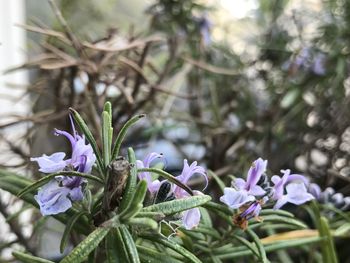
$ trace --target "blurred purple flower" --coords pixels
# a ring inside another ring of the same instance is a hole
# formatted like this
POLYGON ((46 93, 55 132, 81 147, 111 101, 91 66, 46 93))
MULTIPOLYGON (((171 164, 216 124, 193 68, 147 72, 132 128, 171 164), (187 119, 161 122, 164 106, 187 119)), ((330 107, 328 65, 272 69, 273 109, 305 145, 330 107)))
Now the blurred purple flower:
POLYGON ((297 174, 290 174, 290 170, 288 169, 286 170, 281 170, 281 171, 283 174, 283 176, 281 177, 274 175, 271 179, 271 180, 274 184, 273 190, 273 194, 272 199, 274 200, 278 200, 283 196, 284 190, 287 184, 291 182, 300 181, 304 183, 306 185, 308 185, 308 181, 304 176, 297 174))
MULTIPOLYGON (((44 154, 42 157, 31 158, 31 161, 36 161, 40 167, 39 171, 46 173, 52 173, 62 171, 65 169, 72 170, 84 173, 90 173, 95 162, 96 158, 90 144, 85 144, 85 137, 77 134, 71 116, 70 118, 72 127, 73 135, 72 135, 65 131, 55 130, 55 135, 63 135, 70 141, 72 148, 72 155, 70 159, 64 160, 65 153, 61 152, 58 152, 48 156, 44 154)), ((81 177, 57 176, 47 184, 40 188, 35 198, 39 205, 42 215, 50 215, 64 212, 69 209, 72 205, 71 201, 81 201, 83 198, 83 192, 82 185, 87 181, 81 177)))
POLYGON ((203 16, 198 19, 199 28, 202 39, 203 44, 205 47, 210 45, 212 41, 211 38, 211 33, 212 23, 208 17, 207 13, 206 15, 205 13, 203 16))
POLYGON ((300 205, 304 203, 313 199, 314 199, 314 196, 307 192, 307 190, 305 184, 301 182, 297 183, 291 183, 286 186, 286 191, 287 193, 283 195, 279 198, 274 206, 274 209, 278 209, 280 208, 287 203, 292 203, 296 205, 300 205))
POLYGON ((312 66, 312 70, 316 75, 320 75, 321 76, 326 74, 325 61, 326 63, 326 55, 322 53, 318 53, 314 58, 312 66))
POLYGON ((321 189, 318 184, 312 183, 310 183, 308 188, 308 192, 314 196, 316 200, 317 199, 318 200, 320 198, 321 194, 321 189))
MULTIPOLYGON (((158 180, 155 180, 153 181, 150 173, 148 172, 140 172, 138 175, 138 176, 140 180, 145 180, 147 183, 148 190, 152 193, 153 193, 157 192, 161 184, 162 183, 158 180)), ((137 168, 150 168, 151 163, 156 159, 159 158, 163 158, 163 156, 164 155, 153 152, 149 154, 148 154, 143 161, 139 160, 137 160, 137 168)))

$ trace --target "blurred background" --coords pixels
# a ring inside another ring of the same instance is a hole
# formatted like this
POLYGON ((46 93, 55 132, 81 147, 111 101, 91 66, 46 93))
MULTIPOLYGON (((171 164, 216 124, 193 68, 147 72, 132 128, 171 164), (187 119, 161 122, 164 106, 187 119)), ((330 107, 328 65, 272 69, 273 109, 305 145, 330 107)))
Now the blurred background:
MULTIPOLYGON (((98 139, 99 115, 106 99, 113 104, 113 121, 115 132, 132 116, 139 113, 146 113, 148 118, 131 129, 124 147, 133 146, 137 151, 137 156, 140 160, 150 151, 162 152, 166 158, 168 172, 181 173, 183 159, 195 160, 217 174, 229 185, 232 175, 244 176, 252 161, 259 157, 269 160, 270 174, 279 174, 280 169, 287 168, 306 175, 323 188, 332 187, 345 196, 350 195, 350 103, 349 53, 350 49, 350 2, 345 0, 288 0, 221 0, 199 1, 182 0, 128 1, 104 0, 99 1, 67 0, 55 1, 56 7, 43 0, 0 1, 0 69, 3 74, 0 78, 0 163, 1 167, 15 170, 33 178, 39 178, 35 167, 29 161, 30 157, 68 149, 66 140, 53 136, 53 127, 69 130, 68 108, 73 107, 83 114, 98 139)), ((50 253, 47 257, 59 257, 56 241, 51 236, 52 246, 42 241, 43 235, 33 235, 34 229, 47 227, 60 238, 60 226, 56 224, 32 223, 38 216, 12 196, 0 191, 0 251, 4 259, 9 258, 11 249, 30 240, 29 251, 39 249, 41 254, 50 253), (9 215, 26 209, 17 220, 8 220, 9 215)), ((348 257, 342 247, 347 242, 338 243, 338 253, 345 263, 348 257)), ((220 193, 214 183, 206 191, 218 199, 220 193)), ((202 187, 200 182, 193 181, 192 187, 202 187)))

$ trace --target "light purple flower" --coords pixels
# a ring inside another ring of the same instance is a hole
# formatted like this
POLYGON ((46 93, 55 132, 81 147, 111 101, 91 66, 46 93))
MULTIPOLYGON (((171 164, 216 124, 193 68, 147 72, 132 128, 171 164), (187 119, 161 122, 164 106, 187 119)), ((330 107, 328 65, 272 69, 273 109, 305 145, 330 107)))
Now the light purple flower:
MULTIPOLYGON (((153 193, 157 192, 161 184, 162 183, 158 180, 152 180, 152 177, 150 173, 148 172, 140 172, 138 175, 139 180, 145 180, 147 183, 148 190, 152 193, 153 193)), ((156 159, 159 158, 163 159, 163 156, 164 155, 153 152, 149 154, 148 154, 143 161, 139 160, 137 160, 137 167, 138 169, 143 168, 150 168, 151 163, 156 159)))
MULTIPOLYGON (((72 127, 73 135, 72 135, 65 131, 55 130, 55 135, 63 135, 70 141, 72 149, 72 155, 70 159, 64 160, 65 156, 64 152, 58 152, 48 156, 44 154, 42 157, 31 158, 31 161, 36 161, 40 167, 39 171, 46 173, 52 173, 67 170, 72 170, 84 173, 90 173, 93 165, 96 161, 96 157, 90 144, 86 144, 84 136, 77 135, 71 116, 70 118, 72 127)), ((83 189, 82 185, 87 181, 81 177, 57 176, 50 182, 39 189, 38 194, 34 197, 40 206, 41 213, 44 215, 56 214, 64 212, 72 206, 71 201, 81 201, 83 198, 83 189)))
POLYGON ((318 53, 315 57, 312 66, 312 70, 316 75, 320 75, 321 76, 326 74, 325 61, 326 63, 326 55, 322 53, 318 53))
POLYGON ((205 47, 210 45, 212 41, 211 37, 211 33, 212 23, 208 17, 207 13, 206 15, 205 13, 203 16, 198 19, 200 34, 202 38, 203 43, 205 47))
POLYGON ((308 181, 304 176, 297 174, 290 174, 290 170, 288 169, 286 170, 282 170, 280 171, 284 174, 283 175, 282 177, 276 176, 276 175, 271 178, 271 180, 274 184, 273 190, 273 194, 272 199, 274 200, 278 200, 283 196, 284 190, 287 184, 291 182, 299 181, 305 183, 303 184, 308 185, 308 181))
POLYGON ((58 214, 64 212, 69 209, 72 205, 71 198, 72 200, 76 197, 75 194, 75 190, 64 187, 59 186, 59 182, 54 179, 49 182, 39 189, 38 194, 34 196, 35 199, 39 205, 41 213, 45 216, 48 215, 53 215, 58 214))
POLYGON ((264 160, 260 158, 258 158, 258 159, 254 161, 248 172, 247 179, 247 181, 241 178, 237 178, 234 182, 234 186, 239 190, 245 190, 247 191, 249 195, 257 196, 261 196, 265 194, 266 192, 261 186, 257 185, 261 177, 266 171, 267 164, 267 160, 264 160))
POLYGON ((66 160, 65 162, 64 158, 66 154, 63 152, 56 152, 49 156, 45 155, 45 154, 41 157, 32 158, 29 160, 33 161, 37 161, 40 168, 39 171, 45 173, 54 173, 60 171, 62 171, 67 165, 66 160))
MULTIPOLYGON (((198 174, 204 177, 206 181, 205 189, 208 184, 208 180, 205 169, 198 165, 196 161, 189 165, 187 160, 185 158, 184 162, 184 166, 182 172, 176 179, 186 185, 192 176, 198 174)), ((194 208, 186 211, 183 214, 182 220, 183 224, 186 229, 192 229, 198 225, 200 221, 201 216, 200 212, 198 208, 194 208)), ((185 190, 175 184, 173 191, 175 198, 179 199, 188 197, 189 195, 185 190)), ((200 195, 203 194, 199 191, 193 191, 194 195, 200 195)))
POLYGON ((258 217, 262 208, 260 203, 258 202, 253 202, 248 208, 239 215, 240 217, 245 219, 248 220, 254 217, 258 217))
POLYGON ((321 189, 318 184, 312 183, 310 183, 308 187, 308 192, 314 196, 316 198, 314 199, 319 199, 321 196, 321 189))
POLYGON ((228 206, 233 209, 236 209, 249 202, 251 202, 255 200, 255 198, 253 195, 249 195, 247 191, 244 190, 238 191, 236 189, 227 187, 225 188, 224 189, 224 195, 220 197, 220 201, 224 203, 228 206))
POLYGON ((303 182, 300 182, 296 183, 291 183, 286 186, 286 191, 287 193, 283 195, 279 198, 274 206, 274 209, 278 209, 280 208, 287 203, 291 203, 296 205, 300 205, 304 203, 313 199, 314 199, 314 196, 307 192, 306 186, 303 182))
MULTIPOLYGON (((176 179, 186 185, 188 185, 187 184, 191 177, 197 174, 203 176, 206 181, 206 185, 204 189, 206 188, 208 184, 208 180, 205 169, 202 167, 198 165, 196 161, 191 164, 189 167, 188 162, 185 158, 184 162, 184 166, 182 171, 180 175, 176 177, 176 179)), ((188 194, 185 190, 180 187, 176 185, 174 185, 173 191, 176 198, 180 199, 178 198, 186 197, 188 194)))
POLYGON ((198 226, 200 221, 201 215, 199 208, 194 208, 187 210, 184 212, 183 213, 182 221, 185 228, 185 229, 190 230, 198 226))
POLYGON ((219 200, 224 203, 234 210, 249 202, 256 200, 256 197, 264 196, 266 192, 262 187, 257 184, 262 176, 266 171, 267 164, 267 160, 263 160, 262 158, 258 158, 258 159, 254 161, 248 172, 247 181, 241 178, 236 178, 233 183, 234 188, 224 188, 224 195, 219 200))

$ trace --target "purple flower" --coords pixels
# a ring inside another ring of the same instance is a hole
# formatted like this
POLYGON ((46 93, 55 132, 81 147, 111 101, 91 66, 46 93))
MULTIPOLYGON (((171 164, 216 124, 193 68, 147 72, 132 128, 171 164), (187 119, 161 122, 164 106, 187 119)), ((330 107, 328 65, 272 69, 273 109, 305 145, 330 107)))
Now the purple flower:
POLYGON ((198 19, 200 33, 204 46, 208 46, 210 45, 212 41, 211 36, 211 32, 210 32, 213 25, 212 24, 212 23, 208 17, 207 14, 204 14, 203 16, 198 19))
POLYGON ((236 209, 249 202, 251 202, 255 200, 255 197, 251 195, 249 195, 247 191, 237 191, 236 189, 227 187, 225 188, 224 189, 224 195, 220 197, 220 201, 224 203, 228 206, 233 209, 236 209))
POLYGON ((33 161, 37 161, 40 168, 39 171, 45 173, 54 173, 60 171, 61 171, 67 166, 67 162, 64 159, 64 158, 66 154, 63 152, 56 152, 49 156, 45 155, 45 154, 41 157, 32 158, 29 160, 33 161))
POLYGON ((316 75, 320 75, 321 76, 326 74, 325 61, 326 63, 326 55, 322 53, 318 53, 315 57, 312 66, 312 70, 316 75))
POLYGON ((58 152, 48 156, 44 154, 42 157, 31 158, 31 161, 37 161, 40 168, 39 171, 46 173, 50 173, 62 171, 66 168, 72 168, 77 171, 85 173, 91 173, 92 167, 96 160, 96 156, 94 155, 93 150, 90 144, 85 144, 85 140, 84 136, 78 135, 75 129, 73 121, 70 117, 72 127, 73 135, 72 135, 67 132, 56 129, 55 131, 55 135, 62 135, 66 137, 70 142, 72 147, 72 155, 70 159, 64 160, 65 155, 66 154, 62 152, 58 152))
MULTIPOLYGON (((55 129, 55 134, 65 136, 70 141, 72 148, 72 155, 70 159, 64 160, 65 156, 64 152, 58 152, 48 156, 44 154, 42 157, 31 158, 31 161, 36 161, 40 167, 39 171, 46 173, 52 173, 62 171, 66 169, 73 170, 84 173, 90 173, 93 165, 95 163, 96 157, 90 144, 85 144, 85 137, 77 134, 71 116, 70 118, 72 127, 73 135, 72 135, 67 132, 55 129)), ((40 189, 34 199, 38 202, 42 215, 50 215, 64 212, 69 209, 72 205, 71 201, 81 201, 83 198, 83 192, 82 185, 87 181, 81 177, 58 176, 40 189)))
POLYGON ((258 217, 262 208, 260 203, 258 202, 253 202, 248 208, 239 215, 240 217, 245 219, 248 220, 254 217, 258 217))
POLYGON ((321 196, 321 188, 319 187, 320 186, 314 183, 310 183, 308 187, 308 192, 314 196, 316 198, 314 199, 319 199, 321 196))
POLYGON ((199 208, 195 208, 187 210, 183 214, 182 221, 185 228, 185 229, 190 230, 198 226, 200 221, 201 216, 199 208))
POLYGON ((247 181, 241 178, 237 178, 234 182, 234 186, 239 190, 245 190, 247 191, 249 195, 257 196, 261 196, 265 194, 266 192, 261 186, 257 185, 261 177, 266 171, 267 164, 267 160, 264 160, 260 158, 258 158, 258 159, 254 161, 248 172, 247 179, 247 181))
POLYGON ((77 188, 73 188, 71 189, 67 187, 61 187, 58 181, 52 180, 41 188, 39 189, 38 194, 34 196, 35 199, 39 205, 41 213, 45 216, 48 215, 53 215, 58 214, 64 212, 69 209, 72 205, 72 201, 80 201, 82 198, 82 194, 81 189, 77 188))
POLYGON ((256 200, 256 197, 265 195, 266 192, 261 186, 257 185, 262 176, 266 171, 267 164, 267 161, 260 158, 254 161, 248 172, 247 181, 241 178, 236 178, 233 183, 234 188, 224 188, 224 195, 219 200, 224 203, 230 207, 230 208, 234 209, 238 208, 247 203, 256 200))
MULTIPOLYGON (((197 165, 196 161, 189 165, 187 160, 185 158, 184 162, 184 166, 182 171, 180 175, 176 177, 176 179, 186 185, 192 176, 196 174, 202 175, 206 179, 206 184, 205 189, 208 184, 208 180, 205 169, 202 167, 197 165)), ((183 224, 186 229, 192 229, 198 225, 200 221, 201 216, 200 212, 198 208, 194 208, 186 211, 183 214, 182 220, 183 224)), ((173 191, 175 198, 179 199, 189 197, 189 194, 185 190, 178 186, 174 185, 173 191)), ((200 195, 203 194, 199 191, 193 191, 194 195, 200 195)))
POLYGON ((287 203, 292 203, 296 205, 300 205, 304 203, 313 199, 314 199, 314 196, 307 192, 306 186, 303 182, 300 182, 296 183, 291 183, 286 186, 286 191, 287 193, 281 196, 277 201, 274 207, 274 209, 278 209, 280 208, 287 203))
MULTIPOLYGON (((176 177, 176 179, 186 185, 188 185, 187 184, 191 177, 197 174, 201 175, 205 178, 206 182, 206 187, 205 185, 204 189, 206 188, 208 184, 208 180, 205 169, 203 167, 199 166, 198 166, 196 161, 191 164, 189 167, 188 162, 185 158, 184 162, 184 166, 182 171, 180 175, 176 177)), ((176 198, 182 198, 188 196, 188 194, 185 190, 180 187, 176 185, 174 185, 173 191, 176 198)))
MULTIPOLYGON (((138 174, 139 180, 145 180, 147 183, 148 190, 152 193, 153 193, 157 192, 161 184, 162 183, 158 180, 154 180, 153 182, 151 174, 148 172, 141 172, 138 174)), ((143 161, 139 160, 137 160, 137 168, 150 168, 151 163, 156 159, 159 158, 163 158, 163 156, 164 155, 153 152, 149 154, 148 154, 143 161)))
POLYGON ((283 174, 282 178, 276 175, 271 178, 271 180, 274 184, 273 190, 273 194, 272 199, 274 200, 278 200, 283 196, 284 190, 286 185, 291 182, 300 181, 304 183, 306 185, 308 185, 308 181, 304 176, 297 174, 290 174, 290 170, 288 169, 286 170, 281 170, 281 171, 283 174))

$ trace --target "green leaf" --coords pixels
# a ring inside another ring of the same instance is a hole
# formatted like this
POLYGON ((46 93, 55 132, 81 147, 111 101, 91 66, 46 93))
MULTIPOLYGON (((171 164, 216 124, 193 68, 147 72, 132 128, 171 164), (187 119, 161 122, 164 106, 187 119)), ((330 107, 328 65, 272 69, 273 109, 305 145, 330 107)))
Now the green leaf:
POLYGON ((128 258, 126 253, 126 249, 121 237, 119 229, 111 229, 111 230, 108 234, 105 240, 106 250, 107 262, 110 263, 121 263, 128 262, 128 258), (119 234, 119 239, 118 237, 119 234))
POLYGON ((142 212, 160 212, 166 215, 169 215, 184 211, 192 208, 200 206, 206 203, 211 200, 211 197, 207 195, 202 195, 198 196, 193 196, 186 198, 174 200, 157 204, 156 204, 143 208, 142 212))
POLYGON ((110 228, 98 227, 100 228, 97 228, 90 234, 76 247, 65 257, 59 262, 61 263, 78 263, 84 261, 93 250, 95 249, 108 233, 110 230, 110 228))
POLYGON ((20 197, 25 194, 35 190, 41 186, 45 184, 49 181, 55 177, 60 175, 65 176, 75 176, 82 177, 88 179, 93 180, 102 184, 103 184, 103 182, 101 178, 88 174, 72 171, 60 171, 62 172, 53 173, 46 176, 42 178, 30 185, 26 187, 16 195, 19 197, 20 197))
POLYGON ((266 253, 264 247, 259 238, 255 233, 255 232, 248 228, 246 231, 252 238, 256 246, 259 253, 259 257, 262 263, 267 263, 270 261, 267 258, 266 253))
POLYGON ((103 166, 103 164, 100 152, 95 139, 92 134, 85 122, 81 116, 77 111, 72 108, 69 108, 70 112, 71 112, 74 119, 84 134, 87 140, 90 144, 96 156, 98 168, 99 168, 100 172, 102 172, 104 171, 103 166))
MULTIPOLYGON (((280 241, 270 244, 264 246, 266 252, 272 252, 284 249, 295 247, 304 246, 310 244, 318 243, 323 240, 322 238, 318 237, 313 237, 309 238, 303 238, 294 240, 280 241)), ((219 259, 230 259, 251 255, 254 253, 250 250, 247 250, 245 246, 241 246, 239 247, 234 247, 227 249, 230 251, 225 250, 221 250, 221 248, 217 249, 213 249, 213 253, 215 253, 219 259)))
POLYGON ((113 160, 118 156, 120 149, 122 143, 126 135, 128 129, 134 124, 142 118, 145 117, 145 114, 139 114, 141 115, 137 115, 128 120, 121 129, 118 134, 114 145, 112 153, 112 157, 111 159, 113 160))
POLYGON ((320 219, 320 226, 319 233, 320 231, 320 236, 325 238, 321 244, 322 253, 323 257, 323 261, 326 263, 338 263, 336 251, 334 245, 333 238, 330 232, 328 221, 323 215, 320 219))
MULTIPOLYGON (((302 222, 298 220, 293 218, 275 215, 271 215, 263 217, 263 222, 255 222, 257 221, 251 222, 252 221, 251 220, 249 221, 250 223, 251 221, 250 228, 254 228, 260 226, 269 222, 274 222, 285 223, 291 225, 296 226, 302 229, 308 228, 307 227, 307 225, 306 225, 302 222)), ((256 219, 251 219, 253 220, 255 220, 256 219)))
POLYGON ((279 209, 276 210, 272 209, 263 209, 259 214, 259 216, 277 215, 281 216, 294 218, 294 215, 291 213, 287 211, 279 209))
POLYGON ((55 263, 52 261, 37 257, 24 253, 17 251, 13 251, 12 254, 14 257, 24 263, 55 263))
POLYGON ((173 250, 186 258, 188 260, 184 262, 202 263, 201 262, 197 257, 187 250, 178 244, 170 241, 160 236, 152 235, 141 235, 142 238, 149 240, 153 242, 158 243, 164 246, 173 250))
MULTIPOLYGON (((162 263, 166 262, 164 260, 164 253, 162 253, 151 248, 139 245, 136 245, 140 258, 142 262, 162 263)), ((182 263, 183 261, 178 260, 171 257, 172 256, 167 256, 166 261, 168 263, 182 263)))
POLYGON ((193 195, 192 191, 189 187, 178 180, 175 177, 168 173, 160 169, 154 168, 141 168, 136 170, 138 171, 136 172, 148 172, 155 173, 163 177, 169 181, 175 184, 183 189, 188 193, 191 195, 193 195))
MULTIPOLYGON (((105 102, 104 106, 103 111, 106 111, 112 119, 112 104, 108 101, 106 102, 105 102)), ((112 124, 113 123, 110 123, 110 127, 112 124)))
POLYGON ((128 262, 133 263, 140 263, 140 259, 139 258, 137 249, 134 241, 130 233, 124 224, 123 226, 119 227, 122 238, 125 245, 129 260, 128 262))
POLYGON ((238 235, 232 235, 232 237, 233 237, 246 247, 253 252, 253 254, 259 257, 260 257, 260 255, 258 251, 257 250, 256 246, 255 246, 250 242, 244 238, 238 235))
POLYGON ((134 193, 133 199, 131 201, 125 210, 122 212, 120 214, 121 221, 128 219, 132 217, 136 214, 142 209, 143 205, 143 201, 145 197, 147 189, 147 183, 145 180, 141 180, 138 184, 134 193))
POLYGON ((102 116, 102 138, 103 148, 102 146, 103 152, 104 168, 105 168, 110 164, 111 160, 111 143, 110 136, 111 122, 111 118, 107 111, 103 111, 102 116))
POLYGON ((283 108, 287 108, 291 107, 299 96, 300 94, 300 90, 298 89, 292 89, 288 91, 282 99, 280 103, 280 106, 283 108))
POLYGON ((131 218, 126 221, 126 223, 132 226, 140 226, 144 228, 150 228, 154 230, 157 230, 158 226, 158 224, 155 220, 148 218, 131 218))
POLYGON ((75 224, 79 218, 80 217, 87 213, 86 211, 82 211, 76 214, 68 220, 60 243, 60 253, 63 253, 66 246, 68 242, 71 231, 75 224))
POLYGON ((125 189, 123 193, 123 197, 120 205, 119 210, 122 211, 128 206, 132 199, 136 190, 137 182, 137 170, 136 157, 134 152, 132 148, 128 148, 128 160, 131 166, 129 177, 128 177, 125 189))

